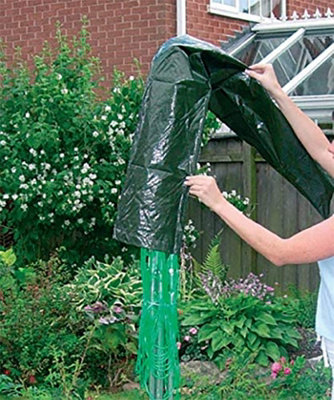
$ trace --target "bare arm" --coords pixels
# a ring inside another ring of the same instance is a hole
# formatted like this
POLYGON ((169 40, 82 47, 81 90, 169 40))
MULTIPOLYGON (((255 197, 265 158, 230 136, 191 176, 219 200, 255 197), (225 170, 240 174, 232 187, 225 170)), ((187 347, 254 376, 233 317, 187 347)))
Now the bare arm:
POLYGON ((312 158, 316 161, 334 178, 334 166, 333 155, 329 152, 330 142, 319 127, 304 113, 296 105, 282 89, 278 82, 274 71, 272 65, 268 64, 258 64, 252 66, 246 71, 248 75, 258 80, 269 92, 276 101, 280 108, 292 127, 296 135, 302 143, 312 158))
POLYGON ((257 251, 277 266, 288 264, 308 263, 320 260, 334 255, 334 243, 333 239, 334 227, 334 216, 297 234, 285 239, 280 237, 274 233, 248 218, 239 211, 224 198, 219 189, 214 178, 200 175, 198 176, 188 177, 185 184, 190 187, 190 194, 196 196, 205 204, 210 208, 231 228, 244 240, 257 251))

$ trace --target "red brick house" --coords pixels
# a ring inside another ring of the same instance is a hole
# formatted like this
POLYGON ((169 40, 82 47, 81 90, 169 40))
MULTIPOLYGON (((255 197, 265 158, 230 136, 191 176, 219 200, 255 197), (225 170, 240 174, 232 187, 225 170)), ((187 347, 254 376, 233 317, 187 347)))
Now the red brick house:
POLYGON ((21 46, 23 55, 28 59, 40 50, 45 40, 50 40, 54 35, 56 22, 60 21, 67 35, 77 34, 82 16, 87 16, 90 22, 91 41, 95 55, 100 57, 107 76, 111 73, 114 65, 130 75, 134 70, 133 59, 136 58, 141 62, 144 73, 148 71, 151 59, 159 46, 170 37, 185 33, 218 45, 232 37, 250 24, 266 20, 271 15, 281 19, 291 18, 294 11, 301 17, 306 9, 311 18, 317 11, 322 15, 331 13, 330 8, 334 11, 334 0, 165 0, 3 0, 0 5, 0 35, 7 47, 7 54, 12 56, 14 47, 21 46))

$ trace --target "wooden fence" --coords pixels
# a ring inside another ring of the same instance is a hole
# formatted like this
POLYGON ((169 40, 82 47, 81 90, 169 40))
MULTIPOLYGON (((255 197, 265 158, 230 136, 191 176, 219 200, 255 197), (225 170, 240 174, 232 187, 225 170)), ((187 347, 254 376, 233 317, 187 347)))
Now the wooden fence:
MULTIPOLYGON (((321 220, 320 216, 302 195, 288 182, 283 178, 257 154, 253 148, 231 135, 227 137, 211 140, 206 148, 202 151, 201 162, 209 162, 212 166, 212 173, 216 176, 218 184, 221 190, 230 191, 234 189, 239 193, 250 198, 255 207, 251 217, 280 236, 287 237, 321 220)), ((203 260, 213 237, 223 228, 221 248, 221 254, 224 263, 230 266, 229 275, 235 277, 245 277, 250 271, 259 274, 264 272, 266 283, 272 285, 278 282, 278 288, 285 290, 292 284, 303 290, 316 291, 319 281, 317 264, 297 265, 289 265, 281 267, 276 267, 263 257, 254 251, 225 225, 225 227, 221 220, 196 200, 191 199, 189 205, 189 217, 193 220, 196 228, 202 233, 197 243, 197 247, 193 252, 195 259, 203 260)))

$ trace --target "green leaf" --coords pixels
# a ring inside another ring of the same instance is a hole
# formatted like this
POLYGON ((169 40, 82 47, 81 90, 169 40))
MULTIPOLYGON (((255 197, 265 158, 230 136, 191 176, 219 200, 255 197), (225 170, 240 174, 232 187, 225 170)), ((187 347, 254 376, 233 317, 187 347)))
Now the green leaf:
POLYGON ((259 320, 269 325, 277 325, 277 323, 275 319, 269 314, 264 312, 259 312, 261 313, 257 314, 254 316, 255 320, 259 320))
POLYGON ((280 355, 280 350, 278 346, 275 342, 269 341, 266 345, 266 352, 268 357, 275 361, 279 359, 281 354, 280 355))
POLYGON ((247 336, 247 340, 249 344, 249 345, 253 345, 257 338, 257 335, 252 332, 249 332, 247 336))
POLYGON ((125 347, 129 352, 133 354, 137 354, 138 350, 136 346, 133 342, 129 342, 127 343, 126 343, 125 347))
POLYGON ((0 259, 8 266, 12 266, 16 261, 16 256, 12 248, 9 249, 5 251, 0 251, 0 259))
POLYGON ((198 335, 198 342, 201 342, 210 339, 215 335, 217 331, 217 327, 215 326, 213 326, 209 323, 204 325, 200 328, 198 335))
POLYGON ((268 366, 269 362, 269 360, 267 356, 263 350, 261 350, 255 360, 258 363, 263 366, 268 366))
POLYGON ((253 327, 252 325, 251 330, 256 333, 260 336, 265 338, 269 338, 270 336, 270 331, 268 327, 268 326, 263 323, 256 323, 253 327))
POLYGON ((229 337, 225 335, 220 331, 212 340, 211 345, 213 352, 217 351, 225 347, 231 343, 231 337, 229 337))

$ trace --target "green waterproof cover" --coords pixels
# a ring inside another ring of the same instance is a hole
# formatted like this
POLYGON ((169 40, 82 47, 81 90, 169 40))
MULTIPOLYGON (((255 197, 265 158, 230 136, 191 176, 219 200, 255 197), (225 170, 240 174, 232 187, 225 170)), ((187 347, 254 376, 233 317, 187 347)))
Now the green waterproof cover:
POLYGON ((184 184, 185 177, 194 173, 199 156, 202 130, 208 108, 241 138, 256 148, 263 158, 298 189, 313 205, 323 217, 328 217, 331 197, 333 193, 333 181, 307 153, 294 134, 288 122, 262 86, 244 73, 246 65, 226 54, 219 48, 186 35, 181 37, 171 39, 162 46, 154 57, 143 98, 138 126, 136 131, 125 184, 118 207, 118 216, 115 224, 114 237, 119 240, 136 246, 173 253, 179 253, 182 238, 184 213, 189 189, 184 184))

